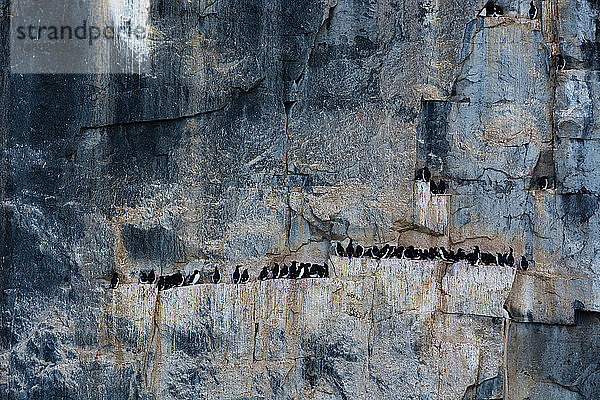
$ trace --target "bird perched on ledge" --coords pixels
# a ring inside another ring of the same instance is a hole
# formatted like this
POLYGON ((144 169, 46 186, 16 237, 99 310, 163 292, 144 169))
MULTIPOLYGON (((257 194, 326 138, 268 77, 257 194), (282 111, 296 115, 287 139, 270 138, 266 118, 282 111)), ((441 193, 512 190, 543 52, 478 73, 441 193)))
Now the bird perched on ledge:
POLYGON ((259 275, 258 280, 262 281, 267 279, 268 277, 269 271, 267 266, 264 266, 261 271, 259 275))
POLYGON ((535 6, 533 1, 531 1, 530 6, 528 13, 530 19, 532 20, 536 19, 537 15, 537 9, 535 6))
POLYGON ((212 282, 215 284, 219 283, 220 279, 220 274, 218 269, 215 265, 214 273, 213 271, 212 278, 212 282))
POLYGON ((114 272, 111 278, 110 285, 111 288, 113 289, 117 288, 117 287, 119 283, 119 276, 117 272, 114 272))
POLYGON ((415 181, 429 182, 429 181, 431 177, 431 173, 428 168, 429 167, 422 167, 424 168, 417 169, 415 173, 415 181))
POLYGON ((232 276, 233 283, 235 284, 239 283, 240 279, 240 273, 239 268, 240 270, 241 265, 237 265, 235 268, 235 270, 232 276))

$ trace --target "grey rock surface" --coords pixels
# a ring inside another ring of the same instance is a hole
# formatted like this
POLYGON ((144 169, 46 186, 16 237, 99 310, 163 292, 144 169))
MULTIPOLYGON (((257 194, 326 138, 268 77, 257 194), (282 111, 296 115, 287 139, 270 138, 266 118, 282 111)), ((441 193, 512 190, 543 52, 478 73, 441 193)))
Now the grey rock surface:
POLYGON ((9 1, 1 0, 0 133, 0 399, 482 399, 600 399, 598 317, 600 310, 600 172, 598 151, 599 77, 598 0, 535 0, 537 19, 527 18, 530 0, 497 0, 505 15, 482 18, 482 0, 330 0, 150 1, 152 72, 144 75, 19 75, 10 73, 9 1), (494 254, 513 248, 517 261, 523 254, 531 263, 528 269, 435 261, 349 259, 334 255, 330 243, 350 239, 366 246, 388 244, 471 249, 476 245, 494 254), (262 266, 294 260, 329 264, 332 276, 325 279, 256 281, 262 266), (163 290, 138 282, 140 271, 152 270, 161 275, 199 270, 202 284, 163 290), (450 184, 446 195, 431 194, 427 184, 413 181, 415 169, 426 166, 450 184), (231 273, 237 263, 249 269, 251 278, 246 285, 231 285, 231 273), (216 266, 224 276, 220 284, 208 283, 216 266), (564 71, 555 67, 559 53, 567 60, 564 71), (109 288, 114 271, 121 277, 118 288, 109 288), (538 184, 543 176, 552 182, 545 191, 538 184))

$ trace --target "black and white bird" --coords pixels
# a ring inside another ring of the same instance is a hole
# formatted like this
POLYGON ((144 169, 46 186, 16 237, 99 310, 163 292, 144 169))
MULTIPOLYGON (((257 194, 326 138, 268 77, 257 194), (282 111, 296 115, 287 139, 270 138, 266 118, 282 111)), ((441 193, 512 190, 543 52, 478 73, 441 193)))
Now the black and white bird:
POLYGON ((241 274, 240 283, 244 284, 248 282, 249 278, 249 275, 247 267, 241 274))
POLYGON ((357 245, 354 250, 354 257, 359 258, 363 255, 364 250, 362 246, 361 245, 357 245))
POLYGON ((235 268, 235 270, 232 277, 233 281, 234 285, 235 284, 239 283, 240 279, 240 273, 239 268, 240 270, 241 265, 237 265, 235 268))
POLYGON ((479 16, 484 17, 488 17, 497 16, 502 14, 502 9, 498 6, 496 5, 494 0, 489 0, 479 14, 479 16))
MULTIPOLYGON (((300 266, 298 276, 297 278, 300 279, 305 278, 307 274, 306 264, 305 263, 301 263, 300 266)), ((310 267, 310 264, 309 265, 310 267)))
POLYGON ((566 65, 566 59, 561 55, 563 54, 558 54, 556 57, 556 67, 557 71, 561 71, 565 69, 566 65))
POLYGON ((140 273, 139 282, 142 284, 150 283, 148 281, 148 273, 144 271, 141 271, 140 273))
POLYGON ((279 278, 286 278, 288 275, 288 266, 285 264, 283 264, 280 269, 279 278))
POLYGON ((438 194, 438 187, 434 181, 435 180, 431 180, 430 183, 430 192, 433 194, 438 194))
POLYGON ((119 283, 119 276, 117 272, 114 272, 112 275, 110 283, 110 287, 113 289, 117 288, 117 287, 119 283))
POLYGON ((290 266, 289 269, 288 277, 291 279, 296 279, 298 275, 297 263, 296 261, 292 261, 290 266))
POLYGON ((429 181, 431 177, 431 173, 428 168, 429 167, 422 167, 424 168, 417 169, 415 173, 415 181, 418 181, 429 182, 429 181))
POLYGON ((511 267, 514 266, 515 259, 514 258, 513 251, 512 247, 509 247, 509 251, 510 250, 508 255, 506 258, 506 264, 511 267))
POLYGON ((258 277, 258 280, 263 281, 267 279, 269 274, 269 271, 267 266, 264 266, 261 271, 258 277))
POLYGON ((342 257, 345 256, 345 250, 340 242, 337 242, 336 248, 336 252, 338 256, 342 257))
POLYGON ((280 271, 279 265, 278 263, 274 263, 274 265, 272 269, 272 279, 276 279, 279 277, 280 271))
POLYGON ((522 256, 520 263, 520 268, 523 270, 527 270, 529 265, 528 261, 525 256, 522 256))
POLYGON ((194 285, 198 283, 200 279, 200 273, 198 270, 194 270, 194 272, 193 272, 188 280, 188 284, 194 285))
POLYGON ((440 180, 437 185, 437 194, 444 194, 446 193, 447 185, 445 181, 444 180, 440 180))
POLYGON ((537 9, 535 6, 533 1, 530 2, 530 7, 528 13, 530 19, 532 20, 536 19, 537 15, 537 9))
POLYGON ((551 178, 547 176, 543 176, 538 179, 538 189, 543 190, 547 190, 551 188, 551 178))
POLYGON ((211 278, 212 282, 215 284, 219 283, 220 279, 220 274, 218 269, 215 265, 215 268, 211 278))
POLYGON ((350 239, 349 242, 348 246, 346 248, 346 254, 348 258, 352 258, 354 254, 354 248, 352 244, 352 239, 350 239))
POLYGON ((147 275, 147 283, 152 284, 156 281, 156 276, 154 270, 151 270, 147 275))

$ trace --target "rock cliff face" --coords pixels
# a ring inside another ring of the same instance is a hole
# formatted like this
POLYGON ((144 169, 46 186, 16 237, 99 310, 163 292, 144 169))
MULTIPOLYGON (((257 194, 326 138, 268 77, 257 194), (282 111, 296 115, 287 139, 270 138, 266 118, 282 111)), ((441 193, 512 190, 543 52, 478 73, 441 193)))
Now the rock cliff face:
POLYGON ((144 75, 10 75, 8 35, 10 3, 3 0, 0 108, 2 140, 0 226, 0 399, 600 399, 600 163, 599 35, 600 5, 597 0, 534 0, 538 16, 528 19, 530 0, 498 0, 503 16, 481 18, 482 0, 328 0, 150 1, 152 72, 144 75), (506 251, 528 258, 529 269, 436 261, 350 259, 332 254, 330 243, 351 239, 365 245, 392 244, 506 251), (255 281, 263 265, 293 260, 330 264, 328 279, 255 281), (223 272, 222 284, 206 283, 163 291, 138 283, 139 271, 152 269, 161 274, 199 270, 205 283, 216 265, 223 272), (415 169, 426 166, 450 184, 446 195, 431 194, 427 184, 413 181, 415 169), (252 280, 243 286, 230 284, 234 265, 248 266, 252 280), (114 271, 121 279, 115 290, 108 285, 114 271))

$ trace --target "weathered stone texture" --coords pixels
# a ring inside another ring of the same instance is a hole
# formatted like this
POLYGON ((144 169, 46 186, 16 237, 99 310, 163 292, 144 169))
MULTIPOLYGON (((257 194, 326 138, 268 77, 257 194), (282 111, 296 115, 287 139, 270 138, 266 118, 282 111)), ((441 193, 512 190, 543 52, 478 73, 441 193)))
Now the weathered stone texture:
POLYGON ((506 12, 503 17, 478 18, 483 0, 334 0, 150 1, 153 73, 146 75, 10 75, 8 0, 0 11, 0 125, 1 137, 0 186, 0 399, 530 399, 599 399, 597 314, 600 310, 598 123, 598 22, 600 6, 596 0, 536 0, 538 19, 527 19, 530 0, 497 0, 506 12), (346 259, 332 255, 330 242, 350 238, 365 245, 395 244, 469 249, 476 245, 494 254, 513 248, 517 261, 523 254, 531 261, 528 269, 430 261, 346 259), (295 260, 330 264, 330 279, 254 281, 263 264, 295 260), (204 283, 217 265, 225 282, 158 291, 155 286, 138 284, 139 270, 154 269, 159 273, 199 270, 204 283), (427 185, 413 182, 414 170, 424 166, 450 183, 447 195, 432 195, 427 185), (250 268, 252 279, 248 285, 231 285, 229 276, 237 263, 250 268), (109 279, 116 270, 122 279, 118 289, 109 290, 109 279), (556 55, 565 56, 566 70, 556 71, 556 55), (538 180, 547 175, 553 185, 540 191, 538 180))

